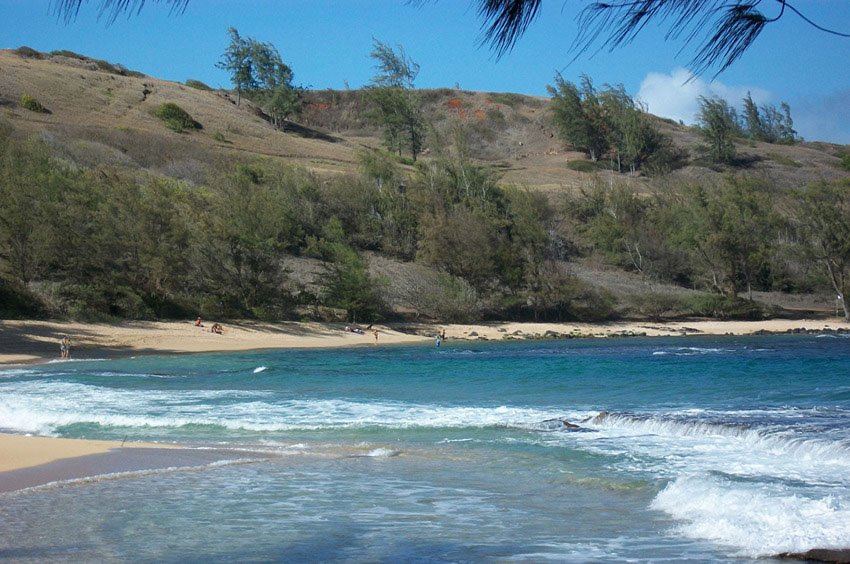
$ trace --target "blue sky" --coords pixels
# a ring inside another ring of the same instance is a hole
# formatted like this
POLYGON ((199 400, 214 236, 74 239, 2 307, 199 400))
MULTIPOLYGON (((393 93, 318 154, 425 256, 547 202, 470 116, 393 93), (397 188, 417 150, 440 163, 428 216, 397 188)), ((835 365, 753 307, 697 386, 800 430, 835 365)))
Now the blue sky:
MULTIPOLYGON (((417 7, 402 0, 191 0, 183 15, 170 15, 168 6, 149 0, 139 15, 121 16, 109 26, 105 17, 98 18, 99 0, 87 0, 75 21, 67 24, 55 17, 51 0, 0 0, 0 48, 13 48, 24 45, 43 51, 66 49, 125 66, 167 80, 197 79, 215 87, 231 87, 227 73, 214 67, 228 45, 227 27, 236 27, 241 35, 272 43, 295 72, 295 83, 311 88, 358 88, 368 83, 375 71, 369 55, 373 38, 401 47, 422 68, 415 85, 420 88, 447 87, 545 96, 556 72, 575 82, 583 72, 597 84, 623 84, 630 94, 640 97, 654 114, 693 123, 699 95, 719 94, 737 106, 748 90, 759 103, 789 102, 797 131, 806 139, 850 143, 850 40, 817 31, 791 13, 768 27, 744 57, 713 81, 710 73, 689 82, 685 68, 694 53, 676 42, 664 40, 664 30, 651 25, 626 48, 583 53, 574 61, 570 49, 576 28, 574 17, 585 0, 546 0, 541 15, 512 51, 497 60, 487 47, 479 47, 480 25, 474 5, 466 0, 433 0, 417 7)), ((795 0, 794 5, 818 24, 850 33, 850 0, 795 0)), ((767 12, 772 2, 763 2, 767 12)))

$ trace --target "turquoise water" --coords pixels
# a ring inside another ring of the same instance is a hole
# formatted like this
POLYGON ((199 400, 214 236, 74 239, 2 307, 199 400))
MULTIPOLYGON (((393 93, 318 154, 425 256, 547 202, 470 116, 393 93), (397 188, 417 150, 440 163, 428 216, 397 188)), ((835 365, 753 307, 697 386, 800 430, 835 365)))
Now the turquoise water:
POLYGON ((75 361, 0 371, 0 429, 20 433, 184 444, 197 449, 228 449, 227 459, 198 468, 180 467, 99 477, 0 495, 0 558, 24 561, 325 561, 360 562, 553 561, 557 562, 648 561, 745 562, 787 551, 850 547, 850 338, 823 336, 623 339, 505 343, 448 342, 441 346, 372 347, 342 350, 288 350, 227 354, 75 361))

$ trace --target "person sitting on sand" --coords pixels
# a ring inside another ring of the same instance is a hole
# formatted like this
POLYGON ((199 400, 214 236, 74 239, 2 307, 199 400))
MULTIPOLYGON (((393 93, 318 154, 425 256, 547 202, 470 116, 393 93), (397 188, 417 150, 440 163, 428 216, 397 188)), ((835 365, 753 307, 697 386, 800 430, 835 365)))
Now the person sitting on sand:
POLYGON ((194 325, 197 327, 204 327, 204 325, 202 323, 202 319, 199 315, 195 320, 194 325))
POLYGON ((223 334, 223 328, 221 324, 219 323, 215 323, 211 326, 210 331, 211 333, 222 334, 223 334))

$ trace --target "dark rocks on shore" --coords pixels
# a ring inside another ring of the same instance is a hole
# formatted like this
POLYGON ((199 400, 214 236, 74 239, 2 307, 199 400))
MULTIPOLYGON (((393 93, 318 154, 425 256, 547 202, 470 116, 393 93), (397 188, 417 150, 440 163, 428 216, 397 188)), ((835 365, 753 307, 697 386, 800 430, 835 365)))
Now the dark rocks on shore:
POLYGON ((850 328, 841 327, 833 329, 832 328, 814 329, 808 329, 804 327, 799 328, 795 328, 786 330, 786 333, 797 334, 839 334, 850 333, 850 328))
POLYGON ((850 333, 850 328, 841 327, 837 328, 826 328, 810 329, 803 327, 799 327, 797 328, 790 328, 784 331, 773 331, 765 329, 761 329, 752 333, 752 335, 760 336, 782 334, 803 334, 808 335, 831 334, 845 334, 850 333))
POLYGON ((775 557, 782 560, 791 560, 809 562, 815 562, 835 564, 850 564, 850 548, 846 549, 812 549, 808 551, 800 553, 781 553, 775 557))

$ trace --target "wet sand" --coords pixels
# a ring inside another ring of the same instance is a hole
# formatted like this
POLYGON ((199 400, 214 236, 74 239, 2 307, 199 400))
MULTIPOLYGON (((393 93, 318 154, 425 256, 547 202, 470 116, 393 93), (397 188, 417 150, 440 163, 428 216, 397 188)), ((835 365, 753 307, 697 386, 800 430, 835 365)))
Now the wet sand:
POLYGON ((13 491, 56 483, 124 475, 130 473, 179 468, 187 469, 206 466, 216 462, 263 458, 268 455, 221 449, 193 449, 170 445, 160 445, 152 443, 123 443, 119 442, 0 434, 0 493, 13 491))

